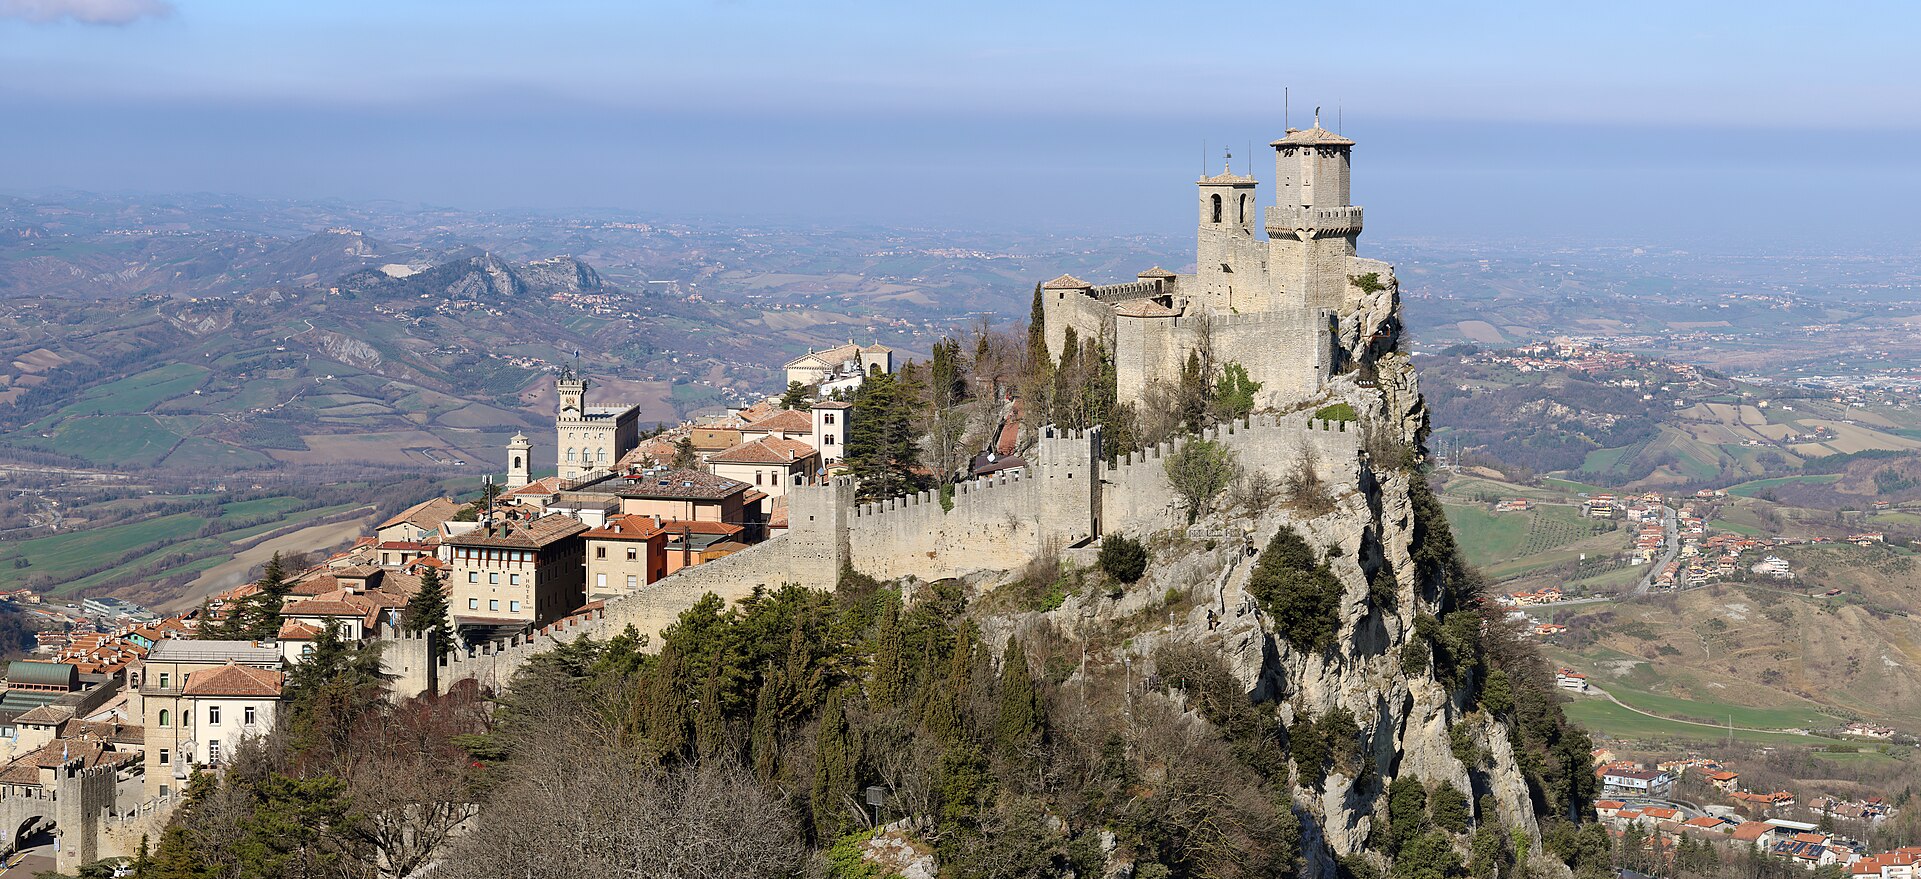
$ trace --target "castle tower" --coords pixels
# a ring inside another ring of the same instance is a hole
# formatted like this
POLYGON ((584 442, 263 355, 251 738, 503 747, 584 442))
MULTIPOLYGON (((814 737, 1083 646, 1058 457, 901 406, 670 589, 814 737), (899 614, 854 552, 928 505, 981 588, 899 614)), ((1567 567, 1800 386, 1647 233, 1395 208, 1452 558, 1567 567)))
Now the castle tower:
POLYGON ((1258 208, 1257 181, 1254 177, 1234 174, 1228 166, 1221 174, 1198 179, 1197 283, 1195 296, 1217 310, 1229 311, 1256 303, 1262 292, 1261 254, 1255 240, 1255 218, 1258 208))
POLYGON ((523 433, 517 432, 507 445, 508 461, 505 485, 509 490, 527 486, 530 482, 530 459, 531 445, 529 440, 523 433))
POLYGON ((1317 111, 1314 126, 1306 130, 1289 129, 1284 137, 1269 144, 1276 150, 1277 204, 1268 211, 1266 226, 1269 238, 1268 266, 1278 305, 1334 308, 1343 299, 1348 283, 1345 273, 1346 260, 1356 254, 1356 241, 1362 227, 1362 209, 1350 203, 1351 149, 1356 142, 1321 128, 1317 111))
POLYGON ((584 415, 588 382, 569 371, 563 371, 556 383, 559 405, 559 417, 564 418, 579 418, 584 415))

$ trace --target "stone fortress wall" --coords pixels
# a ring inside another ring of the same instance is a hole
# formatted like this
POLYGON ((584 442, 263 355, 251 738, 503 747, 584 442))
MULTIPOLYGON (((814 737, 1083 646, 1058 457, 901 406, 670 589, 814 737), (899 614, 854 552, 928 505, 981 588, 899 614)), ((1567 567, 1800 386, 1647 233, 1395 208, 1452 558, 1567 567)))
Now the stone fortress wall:
MULTIPOLYGON (((790 531, 738 553, 679 571, 634 594, 608 600, 602 608, 562 620, 533 633, 475 647, 435 664, 428 661, 425 638, 383 633, 383 661, 397 695, 448 689, 464 679, 499 688, 531 657, 581 635, 606 639, 631 626, 658 644, 659 633, 710 592, 730 605, 760 589, 774 590, 788 583, 821 590, 833 589, 844 567, 887 581, 910 576, 930 580, 994 571, 1017 571, 1039 557, 1089 543, 1105 533, 1144 533, 1181 524, 1184 516, 1165 473, 1165 460, 1192 437, 1104 462, 1099 429, 1073 432, 1045 430, 1023 475, 1000 474, 955 485, 952 510, 945 510, 933 491, 880 502, 854 504, 851 479, 790 489, 790 531)), ((1258 415, 1208 429, 1202 435, 1230 448, 1244 468, 1280 478, 1309 456, 1323 479, 1335 486, 1356 482, 1362 446, 1358 423, 1315 421, 1302 412, 1289 415, 1258 415)))

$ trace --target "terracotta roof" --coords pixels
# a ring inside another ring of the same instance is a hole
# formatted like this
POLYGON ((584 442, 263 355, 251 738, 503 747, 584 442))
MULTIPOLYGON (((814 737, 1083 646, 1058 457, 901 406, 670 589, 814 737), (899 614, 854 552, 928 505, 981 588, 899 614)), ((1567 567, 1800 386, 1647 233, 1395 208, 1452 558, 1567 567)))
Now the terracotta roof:
POLYGON ((504 498, 528 495, 551 494, 558 491, 563 481, 559 476, 549 476, 530 481, 528 485, 505 492, 500 497, 504 498))
POLYGON ((16 717, 15 722, 20 724, 57 725, 72 719, 74 712, 73 707, 52 705, 48 704, 36 707, 16 717))
POLYGON ((663 520, 662 530, 672 536, 687 532, 691 533, 733 535, 743 530, 742 526, 728 523, 704 520, 663 520))
POLYGON ((810 445, 799 441, 770 436, 762 439, 746 442, 710 457, 710 463, 742 464, 790 464, 816 454, 810 445))
POLYGON ((811 433, 813 426, 812 414, 805 410, 780 410, 782 411, 745 425, 741 430, 748 431, 791 432, 811 433))
POLYGON ((684 499, 717 500, 745 491, 750 487, 744 482, 693 470, 666 470, 636 474, 602 483, 619 497, 654 499, 684 499))
POLYGON ((1174 273, 1158 266, 1154 266, 1137 274, 1138 278, 1174 278, 1178 276, 1174 273))
POLYGON ((877 343, 873 343, 859 349, 861 353, 892 353, 893 349, 887 346, 877 343))
POLYGON ((504 547, 511 548, 541 548, 587 530, 587 526, 578 520, 563 514, 552 514, 524 523, 507 520, 495 523, 492 531, 482 528, 451 537, 445 542, 455 546, 504 547))
POLYGON ((1238 186, 1255 185, 1259 182, 1254 177, 1235 174, 1230 170, 1224 169, 1223 173, 1209 177, 1203 177, 1198 181, 1198 185, 1229 185, 1238 186))
POLYGON ((584 533, 583 537, 591 539, 627 540, 645 540, 660 533, 660 529, 656 527, 652 517, 634 514, 610 516, 603 527, 592 529, 584 533))
POLYGON ((317 639, 321 634, 323 630, 316 626, 294 620, 289 620, 283 624, 278 633, 279 640, 286 641, 307 641, 317 639))
POLYGON ((708 451, 726 449, 740 442, 740 428, 694 428, 689 435, 695 450, 708 451))
POLYGON ((426 530, 435 529, 440 523, 449 519, 464 506, 449 498, 437 497, 415 505, 399 513, 380 524, 376 530, 404 523, 426 530))
POLYGON ((297 596, 311 596, 325 594, 340 589, 339 583, 333 575, 321 575, 295 582, 292 586, 290 595, 297 596))
POLYGON ((284 676, 282 672, 239 665, 229 665, 217 668, 191 672, 187 676, 183 696, 219 696, 276 698, 281 695, 284 676))
POLYGON ((1123 316, 1145 318, 1153 318, 1177 316, 1179 312, 1150 298, 1145 298, 1126 301, 1114 307, 1116 315, 1123 316))
POLYGON ((842 401, 832 400, 827 400, 814 403, 809 407, 812 409, 831 409, 836 410, 849 409, 853 408, 853 404, 842 401))
POLYGON ((862 348, 850 341, 849 343, 820 351, 811 351, 786 363, 787 367, 807 366, 810 360, 819 365, 833 367, 849 360, 857 360, 862 348))
POLYGON ((1042 284, 1042 289, 1089 289, 1094 285, 1068 274, 1064 274, 1042 284))
POLYGON ((1741 823, 1732 833, 1732 837, 1737 840, 1753 842, 1773 831, 1774 825, 1763 822, 1750 821, 1741 823))
POLYGON ((1317 120, 1316 126, 1305 130, 1289 129, 1283 137, 1270 143, 1270 146, 1352 146, 1356 142, 1320 127, 1317 120))

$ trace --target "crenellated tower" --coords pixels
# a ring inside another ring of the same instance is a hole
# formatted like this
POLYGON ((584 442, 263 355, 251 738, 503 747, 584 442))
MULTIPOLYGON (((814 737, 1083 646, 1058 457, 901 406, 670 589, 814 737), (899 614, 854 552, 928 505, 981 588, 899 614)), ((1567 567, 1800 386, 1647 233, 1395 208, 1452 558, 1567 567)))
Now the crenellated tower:
POLYGON ((1356 256, 1356 242, 1362 227, 1362 208, 1351 204, 1350 177, 1352 140, 1321 127, 1317 112, 1314 126, 1306 130, 1289 129, 1283 137, 1272 142, 1276 160, 1276 204, 1268 209, 1266 224, 1268 235, 1268 267, 1272 285, 1282 299, 1276 304, 1289 307, 1337 307, 1346 294, 1348 260, 1356 256))
POLYGON ((1196 282, 1193 297, 1215 309, 1223 311, 1245 310, 1258 306, 1264 298, 1263 255, 1256 238, 1256 216, 1258 209, 1258 181, 1254 177, 1236 174, 1224 166, 1222 173, 1197 180, 1198 221, 1196 282))

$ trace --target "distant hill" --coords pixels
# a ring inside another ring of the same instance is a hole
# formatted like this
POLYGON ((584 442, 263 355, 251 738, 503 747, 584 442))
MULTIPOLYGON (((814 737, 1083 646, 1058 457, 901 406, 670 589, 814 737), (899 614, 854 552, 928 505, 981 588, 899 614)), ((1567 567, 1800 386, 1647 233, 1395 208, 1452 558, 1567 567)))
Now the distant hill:
POLYGON ((598 272, 586 263, 566 255, 514 264, 488 253, 445 261, 424 269, 390 266, 360 270, 339 279, 337 285, 344 294, 390 298, 416 298, 420 296, 480 301, 551 295, 555 293, 611 293, 619 291, 604 282, 598 272))

